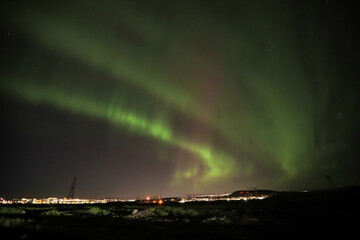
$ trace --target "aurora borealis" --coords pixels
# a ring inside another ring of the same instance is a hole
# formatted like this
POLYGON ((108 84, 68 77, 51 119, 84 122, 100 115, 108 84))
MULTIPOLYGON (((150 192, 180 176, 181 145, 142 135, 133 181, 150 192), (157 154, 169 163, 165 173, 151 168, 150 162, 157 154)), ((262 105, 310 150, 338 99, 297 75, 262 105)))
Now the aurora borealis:
POLYGON ((150 1, 91 1, 10 1, 1 3, 1 43, 0 94, 2 101, 2 130, 5 141, 0 193, 11 196, 36 194, 45 196, 66 194, 74 175, 79 180, 78 193, 86 197, 105 196, 132 197, 150 194, 177 195, 193 193, 234 191, 243 188, 300 189, 328 188, 325 176, 331 176, 334 185, 339 186, 360 184, 358 150, 355 144, 359 134, 358 93, 358 32, 356 24, 357 13, 350 3, 338 1, 150 1))

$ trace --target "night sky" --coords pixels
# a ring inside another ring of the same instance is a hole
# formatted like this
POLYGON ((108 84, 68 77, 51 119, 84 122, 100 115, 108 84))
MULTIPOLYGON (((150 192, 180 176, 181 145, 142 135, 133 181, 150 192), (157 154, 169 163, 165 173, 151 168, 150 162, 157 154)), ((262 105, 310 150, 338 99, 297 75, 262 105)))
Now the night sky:
POLYGON ((67 195, 74 177, 78 179, 74 197, 143 197, 148 195, 179 196, 194 193, 221 193, 250 188, 283 190, 328 189, 332 185, 338 187, 360 184, 359 141, 359 101, 359 9, 350 1, 321 0, 295 1, 256 0, 232 1, 174 1, 162 0, 140 1, 3 1, 0 5, 0 58, 1 140, 0 197, 63 197, 67 195))

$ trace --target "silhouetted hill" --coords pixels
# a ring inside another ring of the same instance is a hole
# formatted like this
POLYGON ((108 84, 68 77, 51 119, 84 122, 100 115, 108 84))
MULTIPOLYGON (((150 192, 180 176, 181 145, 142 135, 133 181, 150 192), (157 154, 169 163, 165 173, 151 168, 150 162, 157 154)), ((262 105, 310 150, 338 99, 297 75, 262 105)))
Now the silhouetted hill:
POLYGON ((273 195, 277 193, 277 191, 269 190, 239 190, 230 194, 230 197, 238 197, 246 195, 273 195))
POLYGON ((291 208, 324 209, 342 209, 347 210, 356 209, 360 208, 357 206, 360 199, 360 186, 354 186, 350 187, 345 187, 332 190, 324 190, 304 192, 277 192, 270 197, 264 200, 264 205, 267 205, 284 209, 291 208))

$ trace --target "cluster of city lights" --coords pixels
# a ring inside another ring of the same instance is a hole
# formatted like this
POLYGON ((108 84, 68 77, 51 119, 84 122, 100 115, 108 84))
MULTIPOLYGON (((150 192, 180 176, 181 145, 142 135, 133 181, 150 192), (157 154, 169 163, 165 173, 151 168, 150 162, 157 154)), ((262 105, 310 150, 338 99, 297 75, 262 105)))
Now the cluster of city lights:
POLYGON ((72 199, 64 198, 58 198, 53 197, 49 198, 43 198, 39 199, 35 198, 21 198, 17 199, 7 200, 0 198, 0 204, 98 204, 110 202, 127 201, 132 201, 130 200, 109 199, 84 199, 76 198, 72 199))
POLYGON ((180 203, 191 202, 201 202, 220 201, 238 201, 257 200, 261 200, 266 198, 270 196, 269 194, 262 194, 245 192, 240 196, 238 196, 234 197, 229 194, 209 195, 204 195, 191 197, 187 198, 183 198, 179 201, 180 203))
POLYGON ((4 198, 0 198, 0 204, 101 204, 113 202, 134 202, 144 204, 162 204, 172 202, 178 203, 195 202, 225 201, 236 201, 259 200, 264 199, 270 196, 269 194, 262 194, 245 192, 241 192, 241 195, 235 197, 230 194, 203 195, 196 196, 192 196, 185 198, 173 198, 151 197, 149 196, 144 199, 118 199, 114 198, 108 199, 84 199, 76 198, 72 199, 68 198, 57 198, 53 197, 49 198, 15 198, 11 200, 5 200, 4 198))

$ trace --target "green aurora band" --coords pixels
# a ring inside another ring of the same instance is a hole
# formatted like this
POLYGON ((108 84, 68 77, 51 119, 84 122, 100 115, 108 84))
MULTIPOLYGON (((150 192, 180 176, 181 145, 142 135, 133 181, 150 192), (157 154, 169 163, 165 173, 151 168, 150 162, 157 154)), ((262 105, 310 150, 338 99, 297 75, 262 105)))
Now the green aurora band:
MULTIPOLYGON (((97 99, 88 98, 78 93, 74 93, 70 91, 62 91, 58 85, 56 89, 48 88, 44 88, 32 84, 27 85, 23 82, 19 83, 13 79, 11 85, 3 86, 3 90, 7 90, 8 93, 13 94, 34 104, 46 103, 54 106, 58 108, 68 110, 72 112, 106 120, 112 124, 125 127, 132 131, 145 136, 150 136, 167 144, 174 145, 186 150, 199 157, 207 168, 200 181, 207 181, 218 178, 228 177, 234 165, 234 159, 226 154, 215 151, 209 147, 174 136, 170 128, 166 126, 166 122, 154 121, 143 116, 137 115, 135 113, 126 111, 120 102, 115 102, 113 98, 111 103, 106 104, 101 102, 97 99)), ((177 174, 175 180, 179 181, 181 177, 189 178, 197 173, 188 174, 190 170, 181 174, 177 174)))
MULTIPOLYGON (((48 5, 44 3, 31 7, 27 5, 9 7, 3 17, 27 39, 49 51, 71 59, 107 76, 106 78, 138 88, 146 95, 159 99, 179 114, 195 120, 215 130, 198 133, 202 136, 198 140, 187 133, 177 131, 172 120, 161 107, 155 106, 152 114, 148 113, 148 99, 137 98, 116 89, 111 96, 101 98, 83 90, 81 85, 72 86, 70 73, 65 75, 60 68, 54 70, 58 80, 48 79, 53 85, 29 75, 14 72, 2 74, 1 90, 5 94, 36 104, 43 103, 72 112, 104 120, 116 127, 124 128, 141 136, 153 138, 165 144, 177 147, 192 154, 194 158, 193 164, 185 165, 180 162, 174 174, 173 184, 180 184, 190 180, 198 190, 210 182, 228 182, 241 176, 251 176, 256 170, 256 166, 261 165, 276 173, 277 178, 273 182, 284 184, 317 167, 322 154, 321 147, 326 141, 326 129, 319 128, 328 108, 330 91, 337 81, 337 74, 334 69, 335 63, 327 50, 331 47, 326 43, 327 29, 320 29, 315 13, 309 7, 300 24, 291 14, 279 14, 295 11, 289 2, 265 1, 261 4, 255 4, 250 1, 240 1, 234 11, 231 5, 217 5, 216 1, 209 3, 217 12, 195 3, 191 5, 174 1, 162 2, 163 8, 157 8, 157 3, 104 1, 103 5, 89 0, 85 6, 80 0, 70 4, 48 5), (218 135, 224 145, 216 146, 215 142, 218 135), (228 143, 231 147, 223 147, 228 143)), ((19 64, 19 69, 26 69, 26 63, 19 64)), ((189 132, 197 130, 189 126, 189 132)), ((92 86, 92 92, 96 92, 96 87, 92 86)))

